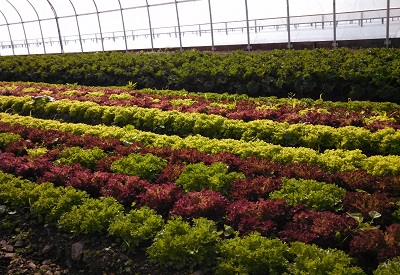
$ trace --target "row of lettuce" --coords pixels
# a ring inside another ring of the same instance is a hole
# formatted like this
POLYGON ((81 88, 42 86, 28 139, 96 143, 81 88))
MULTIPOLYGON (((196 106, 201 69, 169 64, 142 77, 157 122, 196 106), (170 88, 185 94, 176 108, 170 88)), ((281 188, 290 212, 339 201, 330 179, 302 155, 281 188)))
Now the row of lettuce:
POLYGON ((167 88, 177 90, 183 89, 193 92, 225 92, 233 94, 245 94, 253 96, 272 96, 285 97, 290 93, 296 94, 299 98, 310 97, 316 99, 323 93, 325 99, 356 99, 399 102, 399 85, 400 53, 398 49, 367 49, 353 50, 342 48, 331 50, 321 49, 293 51, 282 50, 248 53, 239 51, 228 54, 218 54, 209 52, 191 51, 169 53, 157 52, 144 52, 132 54, 116 53, 98 53, 62 54, 35 56, 8 56, 0 58, 0 80, 11 81, 26 81, 60 83, 77 83, 87 85, 124 85, 130 81, 137 84, 138 88, 167 88))
POLYGON ((108 87, 78 85, 77 83, 55 84, 40 82, 8 81, 0 81, 0 91, 5 92, 18 91, 27 94, 41 91, 43 95, 63 94, 67 96, 71 96, 77 94, 81 94, 87 97, 95 97, 102 96, 104 92, 108 96, 114 95, 115 99, 122 100, 126 95, 121 93, 128 93, 133 96, 138 97, 148 96, 156 98, 161 98, 166 97, 176 99, 188 98, 194 101, 205 101, 213 103, 217 103, 226 102, 230 104, 237 103, 244 101, 249 101, 256 105, 264 103, 272 104, 272 107, 278 107, 282 105, 293 105, 294 100, 298 106, 309 107, 319 107, 328 109, 335 108, 345 108, 352 111, 370 110, 380 112, 390 112, 399 108, 399 104, 391 102, 380 102, 360 100, 332 101, 323 99, 322 93, 317 100, 305 97, 301 98, 292 93, 288 94, 287 97, 268 96, 264 97, 252 97, 245 94, 214 93, 210 92, 189 92, 184 89, 180 90, 160 89, 149 88, 137 89, 137 84, 130 81, 123 86, 106 86, 108 87))
MULTIPOLYGON (((156 263, 174 268, 192 271, 198 268, 215 271, 215 274, 262 274, 266 271, 272 274, 324 274, 328 273, 337 274, 365 274, 362 269, 354 265, 354 260, 342 251, 334 249, 322 249, 314 245, 305 244, 301 242, 294 242, 289 245, 275 238, 266 238, 257 233, 252 233, 243 238, 236 236, 225 238, 222 231, 217 229, 215 222, 203 218, 195 219, 190 223, 178 217, 169 220, 165 223, 162 217, 147 207, 143 207, 124 212, 123 207, 110 197, 96 199, 88 198, 85 192, 79 191, 69 187, 55 187, 50 183, 44 183, 40 185, 0 172, 0 201, 10 203, 15 206, 25 206, 30 208, 31 213, 39 218, 45 218, 53 220, 64 230, 76 233, 108 233, 112 236, 123 239, 130 249, 135 249, 139 246, 144 246, 151 261, 156 263)), ((395 274, 399 272, 400 264, 400 258, 395 258, 379 265, 373 274, 395 274)))
POLYGON ((298 99, 294 97, 285 99, 271 98, 237 98, 227 95, 208 94, 198 95, 190 95, 185 91, 176 92, 145 89, 140 91, 131 90, 133 84, 129 84, 124 87, 116 88, 107 88, 67 85, 53 85, 41 83, 30 83, 0 82, 0 95, 24 96, 29 95, 38 98, 46 96, 55 100, 65 99, 79 101, 91 101, 103 106, 135 106, 145 108, 157 108, 164 111, 176 110, 181 112, 211 114, 220 115, 227 118, 248 121, 263 119, 270 119, 278 122, 301 123, 339 127, 348 126, 354 126, 363 127, 375 131, 379 129, 390 127, 400 129, 400 115, 397 111, 400 107, 396 104, 351 101, 343 104, 335 104, 319 99, 314 101, 310 99, 298 99))
POLYGON ((163 111, 153 108, 149 109, 133 106, 101 106, 94 102, 64 100, 54 101, 46 97, 30 97, 0 96, 0 110, 43 117, 59 117, 66 120, 91 124, 101 124, 123 126, 130 125, 140 130, 161 134, 176 135, 183 137, 194 135, 200 135, 204 137, 220 139, 220 138, 231 139, 238 141, 256 141, 288 147, 303 147, 323 152, 329 149, 352 150, 358 150, 367 155, 400 155, 400 132, 390 127, 373 132, 363 128, 352 126, 336 128, 329 126, 305 124, 301 123, 293 124, 276 122, 269 120, 258 120, 247 122, 240 120, 232 120, 216 115, 209 115, 194 113, 183 113, 176 111, 163 111))
MULTIPOLYGON (((159 184, 174 182, 181 186, 185 192, 194 191, 199 191, 203 188, 214 190, 234 199, 243 198, 254 200, 263 197, 268 193, 280 188, 282 184, 286 186, 299 185, 303 183, 283 180, 280 178, 292 178, 314 180, 329 183, 328 187, 332 188, 332 195, 342 199, 343 190, 334 188, 331 184, 337 184, 350 191, 362 190, 370 192, 390 193, 392 197, 400 193, 398 186, 399 182, 399 175, 372 175, 363 170, 340 171, 336 173, 328 172, 318 166, 305 163, 291 163, 281 164, 269 160, 252 157, 244 159, 227 152, 221 152, 214 154, 203 153, 195 149, 162 147, 164 148, 148 147, 140 143, 127 143, 121 140, 91 136, 78 136, 73 134, 51 129, 38 130, 37 126, 27 127, 18 125, 12 126, 7 123, 1 123, 1 136, 0 149, 4 151, 1 155, 3 160, 1 164, 2 169, 35 181, 51 181, 62 185, 74 183, 72 179, 76 177, 81 187, 92 184, 93 171, 108 172, 95 180, 101 188, 102 181, 108 181, 112 173, 137 176, 144 180, 153 181, 159 184), (77 176, 71 171, 80 169, 84 172, 77 176), (253 193, 243 190, 247 188, 252 189, 253 193), (83 183, 85 179, 89 179, 89 183, 83 183), (243 179, 252 180, 247 182, 243 179), (269 177, 274 180, 269 181, 269 177)), ((334 209, 338 199, 333 199, 331 204, 326 204, 317 208, 334 209)), ((313 187, 314 183, 309 181, 307 188, 318 188, 318 183, 313 187)), ((100 189, 90 193, 96 195, 100 195, 100 189)), ((279 199, 280 194, 276 193, 275 199, 279 199)), ((145 187, 144 181, 139 184, 145 187)), ((97 186, 92 186, 93 191, 97 186)), ((326 200, 331 196, 326 195, 326 200)), ((122 178, 118 180, 127 181, 122 178)))
MULTIPOLYGON (((246 273, 254 275, 266 270, 271 272, 296 274, 302 272, 332 272, 336 274, 363 274, 363 270, 355 266, 353 260, 343 252, 330 247, 348 250, 351 255, 368 262, 358 264, 368 271, 379 263, 399 255, 400 247, 397 237, 400 233, 400 225, 388 221, 388 211, 380 207, 397 201, 387 198, 383 193, 347 192, 353 195, 346 200, 355 208, 361 204, 366 204, 365 213, 335 214, 344 197, 346 190, 333 185, 313 180, 285 179, 275 192, 263 191, 270 194, 270 199, 240 200, 234 201, 227 216, 234 228, 249 235, 241 239, 230 226, 221 227, 221 219, 225 213, 207 216, 207 210, 188 223, 194 216, 176 215, 179 211, 174 211, 165 225, 161 216, 146 206, 125 211, 122 205, 109 197, 97 199, 88 197, 87 193, 64 186, 56 181, 57 187, 45 181, 40 185, 2 173, 0 198, 2 202, 16 206, 28 206, 34 215, 47 222, 56 223, 66 231, 85 234, 95 232, 108 233, 123 240, 130 250, 145 246, 150 259, 157 263, 179 269, 192 270, 199 268, 212 268, 218 274, 246 273), (277 233, 278 224, 287 222, 286 236, 277 233), (290 241, 290 246, 278 239, 268 239, 264 236, 272 237, 274 233, 290 241), (327 249, 323 249, 305 243, 315 243, 327 249), (251 232, 255 229, 265 236, 251 232), (260 221, 254 221, 257 215, 260 221), (252 222, 254 227, 248 227, 252 222), (380 211, 367 211, 373 209, 380 211)), ((15 133, 5 132, 1 135, 3 164, 7 162, 7 156, 15 155, 9 165, 17 174, 23 170, 31 177, 38 177, 38 169, 45 167, 42 155, 49 157, 55 166, 62 166, 53 175, 59 178, 68 165, 82 164, 94 170, 94 162, 101 160, 120 144, 118 155, 125 151, 125 157, 109 159, 107 166, 118 174, 140 175, 140 178, 151 180, 166 164, 163 159, 150 154, 137 153, 139 144, 121 146, 121 141, 109 139, 98 139, 87 136, 75 137, 51 130, 40 131, 20 126, 9 126, 9 129, 25 135, 31 139, 23 139, 15 133), (33 170, 26 161, 19 166, 18 155, 38 167, 33 170), (83 146, 86 150, 76 147, 62 147, 64 143, 83 146), (105 149, 93 147, 94 143, 105 149), (146 161, 151 168, 146 169, 146 161)), ((227 173, 226 164, 215 162, 207 167, 202 163, 189 164, 181 161, 198 162, 195 157, 190 161, 185 151, 178 157, 174 151, 169 153, 186 165, 175 182, 183 187, 187 198, 197 193, 185 205, 194 208, 209 203, 211 199, 221 202, 221 197, 217 200, 215 190, 223 191, 230 184, 218 186, 218 182, 230 182, 243 176, 238 173, 227 173), (212 178, 208 187, 210 192, 204 190, 194 191, 206 183, 203 177, 212 178)), ((378 267, 374 274, 384 274, 398 270, 398 258, 378 267)), ((266 170, 272 163, 259 163, 258 171, 266 170)), ((218 204, 209 206, 208 214, 218 210, 218 204)), ((393 178, 387 182, 394 182, 394 191, 398 186, 398 178, 393 178)), ((250 168, 245 175, 254 175, 255 168, 250 168)), ((232 160, 233 156, 223 155, 219 157, 232 160)), ((390 192, 390 186, 385 186, 381 191, 390 192)), ((167 155, 167 151, 159 149, 158 154, 167 155)), ((73 180, 69 176, 64 185, 70 184, 73 180)), ((396 220, 400 215, 396 211, 392 214, 396 220)), ((382 179, 373 179, 372 186, 382 179)), ((244 163, 237 163, 235 167, 242 167, 244 163)), ((369 186, 357 186, 367 190, 369 186)), ((268 180, 264 178, 255 185, 268 180)), ((206 161, 206 155, 199 157, 206 161)), ((275 167, 280 172, 282 167, 275 167)), ((8 128, 5 122, 3 129, 8 128)), ((355 174, 356 179, 361 175, 355 174)))
POLYGON ((327 171, 334 172, 363 169, 370 174, 379 176, 390 175, 398 175, 400 170, 400 155, 394 155, 383 156, 379 155, 368 157, 359 150, 326 150, 322 154, 313 149, 298 147, 284 147, 279 145, 275 145, 261 141, 254 141, 246 142, 241 140, 225 139, 212 139, 198 135, 183 137, 163 135, 150 132, 146 132, 134 129, 132 126, 120 127, 114 126, 78 124, 61 122, 54 120, 49 120, 34 118, 30 116, 23 116, 0 113, 0 119, 4 122, 45 129, 61 130, 78 134, 84 134, 95 135, 101 137, 109 137, 123 140, 127 143, 139 142, 145 146, 162 147, 170 147, 174 149, 183 148, 193 148, 205 153, 211 154, 221 152, 228 152, 245 158, 252 156, 263 158, 267 158, 272 161, 284 164, 295 162, 303 162, 320 166, 327 171))

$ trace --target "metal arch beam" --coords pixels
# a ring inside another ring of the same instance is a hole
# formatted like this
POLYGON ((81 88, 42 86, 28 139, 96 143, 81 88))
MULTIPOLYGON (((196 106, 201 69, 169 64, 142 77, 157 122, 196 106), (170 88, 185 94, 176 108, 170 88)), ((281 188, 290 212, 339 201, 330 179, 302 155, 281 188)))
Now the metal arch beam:
POLYGON ((95 0, 92 0, 94 4, 96 10, 98 21, 100 35, 102 47, 102 51, 104 52, 104 42, 101 26, 99 13, 97 5, 95 0))
POLYGON ((126 32, 124 19, 122 6, 120 0, 117 0, 118 2, 119 3, 121 16, 123 29, 125 42, 125 50, 127 54, 128 51, 127 41, 126 32))
POLYGON ((152 29, 151 20, 149 8, 148 0, 146 0, 146 5, 148 17, 149 25, 150 34, 151 44, 152 51, 154 50, 153 37, 153 33, 152 29))
POLYGON ((24 23, 22 17, 19 12, 12 3, 8 0, 6 0, 14 9, 17 13, 20 18, 23 29, 25 39, 26 47, 27 45, 28 55, 30 55, 29 43, 28 42, 25 29, 24 23))
POLYGON ((78 15, 77 15, 75 7, 72 2, 71 0, 68 0, 70 3, 74 11, 76 20, 77 27, 79 39, 81 48, 81 52, 83 53, 83 46, 81 36, 79 25, 78 19, 78 15))
POLYGON ((12 39, 10 30, 8 21, 6 17, 0 8, 0 12, 3 16, 6 22, 9 34, 10 41, 12 50, 13 51, 13 55, 15 55, 15 53, 13 41, 12 39))
POLYGON ((58 33, 59 37, 59 41, 61 50, 61 53, 64 53, 64 49, 63 47, 61 33, 59 24, 58 19, 58 17, 56 11, 50 1, 51 0, 46 0, 48 3, 55 17, 58 33))
POLYGON ((46 50, 43 34, 41 23, 41 20, 40 19, 37 11, 30 1, 31 0, 26 0, 30 5, 33 9, 36 14, 38 19, 39 27, 41 35, 43 48, 44 52, 44 54, 46 54, 46 50))
POLYGON ((179 17, 178 4, 177 0, 173 1, 175 2, 176 13, 177 19, 178 29, 179 37, 180 47, 180 51, 183 52, 182 41, 181 33, 180 22, 179 17))

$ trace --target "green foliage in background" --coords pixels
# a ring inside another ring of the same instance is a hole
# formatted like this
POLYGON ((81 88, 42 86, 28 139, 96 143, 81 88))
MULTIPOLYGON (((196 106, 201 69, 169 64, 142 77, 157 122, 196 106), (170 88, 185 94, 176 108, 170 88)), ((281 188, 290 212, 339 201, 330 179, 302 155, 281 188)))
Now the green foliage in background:
POLYGON ((57 83, 77 83, 90 86, 127 86, 126 83, 135 83, 134 89, 153 88, 161 89, 165 87, 175 90, 185 89, 190 92, 213 92, 255 96, 272 96, 285 97, 289 94, 295 94, 299 98, 308 97, 318 99, 322 92, 326 100, 338 99, 345 100, 349 98, 353 100, 361 99, 366 100, 400 102, 399 86, 400 50, 382 48, 354 50, 340 47, 335 49, 293 50, 278 50, 248 53, 243 51, 235 51, 229 54, 223 54, 193 50, 181 52, 146 52, 134 53, 106 52, 71 54, 56 54, 0 57, 0 80, 13 81, 27 81, 57 83))

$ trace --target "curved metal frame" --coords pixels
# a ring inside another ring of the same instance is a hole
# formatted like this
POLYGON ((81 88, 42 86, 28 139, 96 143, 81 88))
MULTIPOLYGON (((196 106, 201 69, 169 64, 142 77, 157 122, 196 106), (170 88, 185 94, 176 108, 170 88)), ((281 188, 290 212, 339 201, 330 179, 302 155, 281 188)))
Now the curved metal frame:
POLYGON ((92 0, 94 4, 96 10, 98 21, 100 36, 102 46, 102 50, 104 53, 104 42, 101 26, 99 13, 97 5, 95 0, 92 0))
POLYGON ((24 34, 26 46, 27 47, 28 55, 30 55, 29 43, 28 42, 25 29, 24 22, 22 18, 22 17, 19 12, 15 7, 9 0, 6 0, 14 9, 17 13, 20 18, 24 34))
POLYGON ((77 27, 79 39, 80 44, 81 48, 81 52, 83 53, 83 47, 81 35, 79 25, 78 19, 78 15, 77 15, 75 7, 72 2, 71 0, 68 0, 70 3, 74 11, 76 20, 77 27))
POLYGON ((119 4, 120 8, 121 17, 123 29, 124 34, 125 46, 125 51, 128 52, 127 40, 126 33, 124 18, 123 14, 123 10, 120 0, 117 0, 119 4))
POLYGON ((52 10, 55 17, 58 33, 59 37, 59 41, 61 50, 61 53, 64 53, 64 50, 62 42, 62 38, 59 24, 58 17, 56 11, 50 1, 51 0, 46 0, 48 3, 51 9, 52 10))
POLYGON ((3 16, 6 22, 9 34, 11 46, 13 54, 14 56, 15 54, 14 46, 13 42, 10 29, 9 26, 8 20, 7 19, 3 12, 0 9, 0 12, 3 16))
POLYGON ((46 50, 43 34, 41 23, 41 20, 40 19, 37 11, 30 1, 31 0, 26 0, 30 5, 33 9, 38 19, 39 27, 41 35, 43 48, 44 52, 44 54, 46 54, 46 50))

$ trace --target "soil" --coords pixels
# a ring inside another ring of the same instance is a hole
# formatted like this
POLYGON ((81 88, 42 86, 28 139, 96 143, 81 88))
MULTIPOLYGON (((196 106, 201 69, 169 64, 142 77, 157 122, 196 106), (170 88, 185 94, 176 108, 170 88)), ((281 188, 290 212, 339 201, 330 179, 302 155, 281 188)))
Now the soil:
MULTIPOLYGON (((0 213, 0 274, 31 274, 38 275, 43 274, 47 275, 76 274, 99 274, 103 275, 110 274, 153 274, 157 275, 166 274, 170 275, 189 274, 189 272, 167 269, 149 262, 143 249, 135 253, 124 250, 124 246, 116 240, 108 236, 99 234, 95 235, 73 236, 62 231, 53 225, 47 225, 37 220, 37 218, 31 216, 29 209, 15 209, 2 207, 0 213)), ((195 274, 202 275, 203 271, 196 271, 195 274)))

